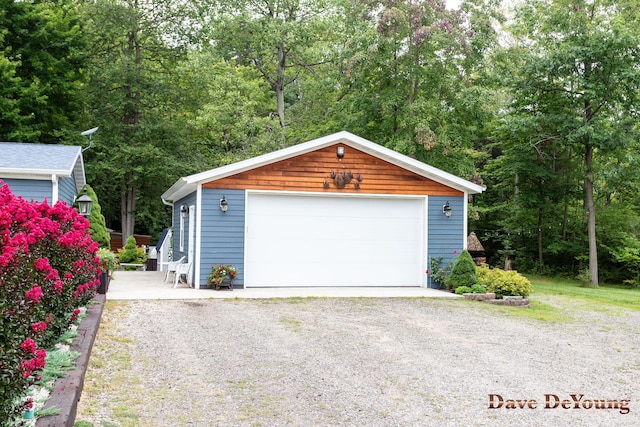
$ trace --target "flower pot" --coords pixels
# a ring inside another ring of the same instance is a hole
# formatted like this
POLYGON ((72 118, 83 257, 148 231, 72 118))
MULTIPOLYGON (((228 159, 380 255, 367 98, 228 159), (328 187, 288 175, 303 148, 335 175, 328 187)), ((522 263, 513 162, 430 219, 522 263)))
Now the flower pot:
POLYGON ((33 419, 35 418, 35 414, 34 409, 29 409, 24 411, 24 419, 33 419))
POLYGON ((105 294, 108 290, 109 285, 110 281, 110 276, 108 271, 104 272, 102 272, 100 276, 100 284, 98 288, 98 293, 101 294, 105 294))
POLYGON ((233 280, 230 275, 225 275, 222 280, 220 284, 215 286, 215 290, 219 290, 221 286, 226 286, 231 290, 233 290, 232 282, 233 280))

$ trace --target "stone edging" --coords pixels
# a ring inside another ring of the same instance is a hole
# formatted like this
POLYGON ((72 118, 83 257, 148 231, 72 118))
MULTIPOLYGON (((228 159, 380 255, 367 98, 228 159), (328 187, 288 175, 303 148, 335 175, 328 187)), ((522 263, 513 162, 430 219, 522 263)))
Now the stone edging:
POLYGON ((77 406, 82 390, 86 371, 93 344, 97 333, 106 298, 105 294, 97 294, 87 308, 86 316, 82 320, 77 330, 78 335, 69 349, 79 352, 80 356, 76 360, 75 369, 68 372, 67 376, 55 381, 53 390, 43 409, 54 407, 59 408, 59 414, 40 418, 36 422, 36 427, 73 427, 76 418, 77 406))
POLYGON ((465 299, 480 301, 496 305, 516 306, 521 307, 529 307, 529 300, 520 296, 519 297, 513 296, 506 296, 501 299, 496 299, 495 293, 474 294, 468 293, 462 294, 465 299))

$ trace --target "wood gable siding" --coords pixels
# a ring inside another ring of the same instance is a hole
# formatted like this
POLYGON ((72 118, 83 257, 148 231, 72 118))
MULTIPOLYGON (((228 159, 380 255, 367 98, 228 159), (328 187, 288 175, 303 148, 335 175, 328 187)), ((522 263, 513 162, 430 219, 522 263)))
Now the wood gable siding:
POLYGON ((309 192, 424 195, 441 196, 463 196, 462 192, 421 176, 344 144, 336 144, 318 150, 203 184, 203 188, 267 190, 309 192), (337 188, 331 176, 331 172, 352 172, 356 177, 359 173, 363 178, 358 190, 353 181, 342 188, 337 188), (345 157, 340 161, 335 154, 337 145, 345 146, 345 157), (324 184, 326 180, 329 184, 327 189, 324 184))

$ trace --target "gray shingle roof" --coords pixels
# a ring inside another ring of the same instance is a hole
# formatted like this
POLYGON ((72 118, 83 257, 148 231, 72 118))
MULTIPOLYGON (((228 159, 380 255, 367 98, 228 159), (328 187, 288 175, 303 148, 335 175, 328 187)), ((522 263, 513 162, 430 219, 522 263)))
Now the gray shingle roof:
POLYGON ((52 171, 63 171, 71 173, 81 153, 81 148, 77 146, 71 146, 48 144, 0 142, 0 170, 16 172, 23 170, 34 172, 41 171, 45 173, 52 171))
POLYGON ((52 175, 68 177, 73 175, 78 189, 85 185, 86 181, 81 147, 52 144, 21 143, 11 142, 0 142, 0 176, 18 178, 22 176, 28 176, 40 179, 48 176, 49 180, 52 175))

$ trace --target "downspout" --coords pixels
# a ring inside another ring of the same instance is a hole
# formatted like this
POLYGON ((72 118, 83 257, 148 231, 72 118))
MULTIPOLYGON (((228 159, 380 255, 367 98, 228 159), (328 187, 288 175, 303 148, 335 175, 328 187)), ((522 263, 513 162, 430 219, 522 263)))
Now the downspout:
MULTIPOLYGON (((58 201, 59 195, 59 190, 58 179, 57 175, 53 174, 51 177, 52 185, 52 199, 50 203, 52 206, 58 201)), ((75 197, 74 195, 74 201, 72 202, 75 202, 75 197)))
POLYGON ((465 192, 463 198, 463 207, 464 205, 463 212, 463 250, 467 250, 467 246, 468 226, 468 202, 469 196, 467 192, 465 192))

